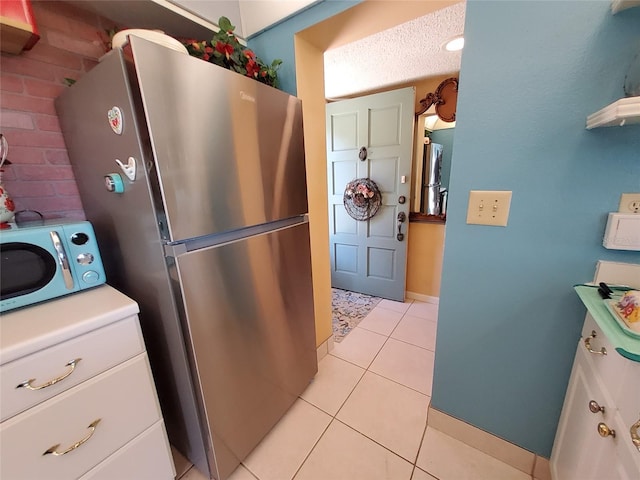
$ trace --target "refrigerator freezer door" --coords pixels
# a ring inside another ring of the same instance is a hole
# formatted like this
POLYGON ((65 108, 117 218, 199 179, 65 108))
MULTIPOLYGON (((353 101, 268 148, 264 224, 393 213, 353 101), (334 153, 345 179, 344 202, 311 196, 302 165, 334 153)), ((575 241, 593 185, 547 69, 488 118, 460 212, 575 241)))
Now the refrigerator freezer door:
POLYGON ((183 300, 204 407, 220 479, 225 479, 271 429, 306 387, 317 370, 308 222, 224 245, 186 253, 176 259, 178 279, 182 286, 183 300))
POLYGON ((86 216, 92 222, 103 259, 108 283, 139 302, 141 324, 148 350, 169 435, 173 444, 204 471, 207 467, 196 402, 180 324, 169 278, 148 179, 150 174, 144 166, 153 164, 144 162, 146 150, 139 136, 140 129, 136 117, 133 99, 129 90, 124 59, 120 50, 114 50, 77 83, 64 91, 56 101, 56 107, 86 216), (122 173, 124 192, 120 193, 107 191, 103 177, 114 172, 122 173), (129 180, 120 169, 116 159, 126 162, 130 156, 137 158, 135 181, 129 180), (121 135, 112 130, 110 114, 115 107, 120 111, 121 135))
POLYGON ((138 81, 158 172, 171 242, 240 228, 304 214, 308 211, 307 205, 301 106, 299 99, 254 80, 201 60, 181 54, 140 38, 130 37, 138 81))

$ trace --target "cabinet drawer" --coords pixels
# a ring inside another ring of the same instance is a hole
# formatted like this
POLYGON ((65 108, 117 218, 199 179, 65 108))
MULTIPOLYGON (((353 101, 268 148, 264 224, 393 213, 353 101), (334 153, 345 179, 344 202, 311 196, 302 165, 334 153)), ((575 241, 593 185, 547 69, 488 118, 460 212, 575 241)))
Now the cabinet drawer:
MULTIPOLYGON (((627 361, 621 386, 616 399, 616 404, 623 422, 626 426, 625 430, 628 433, 631 426, 640 420, 640 363, 632 361, 627 361)), ((638 457, 640 458, 640 452, 637 452, 638 457)))
POLYGON ((2 447, 2 462, 0 466, 0 478, 19 480, 45 479, 49 480, 78 478, 161 419, 146 352, 0 424, 0 443, 2 447), (69 453, 58 456, 44 453, 52 447, 59 444, 58 451, 64 451, 89 436, 91 432, 90 425, 99 420, 90 438, 69 453))
POLYGON ((614 400, 618 398, 619 391, 623 383, 624 372, 629 361, 619 354, 608 340, 591 315, 587 314, 582 332, 582 336, 578 348, 583 349, 588 355, 594 373, 598 375, 604 386, 614 400), (600 352, 603 347, 608 354, 604 355, 598 353, 588 352, 587 346, 584 341, 587 340, 591 349, 596 352, 600 352))
POLYGON ((160 421, 137 437, 86 474, 79 480, 104 480, 125 479, 148 480, 173 480, 175 476, 175 470, 163 422, 160 421))
POLYGON ((616 479, 625 480, 637 480, 640 476, 640 453, 635 445, 632 444, 630 433, 630 425, 624 421, 618 412, 615 416, 611 426, 616 432, 616 460, 612 466, 615 466, 614 473, 612 471, 611 477, 616 479))
POLYGON ((615 457, 616 439, 610 438, 603 438, 598 435, 598 425, 601 421, 614 429, 615 407, 611 399, 591 370, 588 354, 584 349, 579 349, 576 354, 555 440, 551 457, 552 477, 556 480, 585 480, 608 479, 607 472, 610 459, 615 457), (593 413, 588 406, 592 400, 605 408, 604 413, 593 413))
POLYGON ((145 351, 137 316, 133 316, 104 327, 0 366, 0 416, 3 421, 68 389, 116 365, 145 351), (16 386, 32 379, 36 379, 31 383, 35 388, 66 374, 70 374, 65 378, 49 386, 36 390, 16 386), (66 365, 77 357, 81 359, 74 368, 66 365))

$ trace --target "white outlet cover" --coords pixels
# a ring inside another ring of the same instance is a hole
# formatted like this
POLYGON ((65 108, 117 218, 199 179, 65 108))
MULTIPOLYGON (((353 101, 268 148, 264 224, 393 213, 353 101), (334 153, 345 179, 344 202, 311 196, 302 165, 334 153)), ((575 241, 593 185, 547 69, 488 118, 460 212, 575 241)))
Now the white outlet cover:
POLYGON ((618 212, 623 213, 640 213, 640 207, 635 211, 632 207, 633 204, 637 204, 640 205, 640 193, 622 193, 620 199, 619 207, 618 208, 618 212))
POLYGON ((479 191, 471 190, 469 196, 469 200, 466 223, 471 224, 495 226, 507 226, 509 214, 512 191, 479 191))

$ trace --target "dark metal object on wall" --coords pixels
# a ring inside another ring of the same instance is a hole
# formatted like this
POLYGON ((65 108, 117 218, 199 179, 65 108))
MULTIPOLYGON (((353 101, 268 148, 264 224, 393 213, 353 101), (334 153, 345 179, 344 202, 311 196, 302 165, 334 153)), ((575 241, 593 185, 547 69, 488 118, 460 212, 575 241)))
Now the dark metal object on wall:
POLYGON ((439 85, 434 93, 427 94, 425 98, 420 101, 421 106, 420 110, 416 112, 416 116, 425 113, 433 104, 439 118, 446 122, 452 122, 456 120, 456 112, 458 89, 458 78, 452 77, 445 80, 439 85))

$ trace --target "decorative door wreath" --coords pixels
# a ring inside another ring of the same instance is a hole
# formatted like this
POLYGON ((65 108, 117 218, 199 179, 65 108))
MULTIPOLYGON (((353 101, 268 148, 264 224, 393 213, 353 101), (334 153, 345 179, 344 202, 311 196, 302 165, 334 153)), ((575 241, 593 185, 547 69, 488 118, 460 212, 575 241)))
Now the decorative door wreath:
POLYGON ((356 220, 361 221, 365 221, 373 217, 378 211, 381 205, 382 201, 380 190, 375 182, 368 178, 361 178, 350 181, 346 186, 343 197, 343 202, 346 210, 349 215, 356 220))

